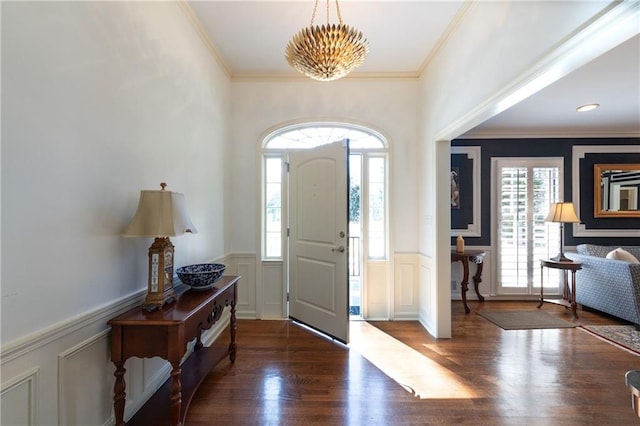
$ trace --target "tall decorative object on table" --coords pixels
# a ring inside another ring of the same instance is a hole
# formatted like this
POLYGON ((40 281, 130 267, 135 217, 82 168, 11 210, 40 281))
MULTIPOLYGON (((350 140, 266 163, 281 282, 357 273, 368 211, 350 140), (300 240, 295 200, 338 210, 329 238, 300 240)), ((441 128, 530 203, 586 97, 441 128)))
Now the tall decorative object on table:
POLYGON ((160 184, 162 190, 141 190, 138 208, 133 219, 122 235, 129 237, 156 237, 148 252, 149 260, 149 268, 147 296, 143 304, 143 309, 150 311, 161 308, 165 304, 170 303, 176 299, 173 287, 174 246, 168 237, 181 235, 187 232, 192 233, 197 233, 184 207, 184 194, 164 190, 168 186, 164 182, 160 184))
POLYGON ((465 249, 465 242, 462 236, 460 235, 459 234, 456 240, 456 252, 459 253, 464 253, 465 249))
POLYGON ((338 1, 336 0, 336 11, 339 23, 329 25, 329 0, 327 0, 326 15, 326 25, 314 25, 315 16, 318 5, 318 0, 316 0, 314 7, 310 25, 299 31, 286 46, 285 56, 289 65, 310 78, 322 81, 331 81, 344 77, 363 63, 368 53, 369 43, 360 31, 343 23, 338 1))
POLYGON ((564 223, 579 223, 580 221, 576 213, 572 202, 559 202, 551 204, 549 212, 545 220, 547 222, 556 222, 560 223, 560 253, 555 257, 550 259, 559 262, 572 262, 572 260, 566 257, 563 252, 564 248, 564 223))

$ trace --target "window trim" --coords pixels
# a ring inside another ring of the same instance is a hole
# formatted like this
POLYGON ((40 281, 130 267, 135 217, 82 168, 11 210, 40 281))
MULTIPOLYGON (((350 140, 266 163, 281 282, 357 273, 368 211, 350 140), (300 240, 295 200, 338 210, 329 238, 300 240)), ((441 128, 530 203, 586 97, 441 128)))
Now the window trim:
POLYGON ((261 182, 260 221, 261 259, 264 261, 283 261, 285 254, 285 239, 283 235, 286 231, 287 218, 285 208, 287 200, 286 199, 285 183, 287 162, 282 153, 276 152, 262 152, 261 182), (281 228, 280 235, 281 239, 280 248, 280 256, 267 256, 267 225, 266 221, 267 171, 267 159, 280 158, 281 166, 280 193, 281 197, 280 201, 281 217, 281 228))
MULTIPOLYGON (((306 148, 297 148, 269 147, 269 142, 284 134, 298 130, 316 128, 332 128, 341 129, 346 132, 354 130, 360 132, 368 134, 372 137, 376 138, 380 142, 382 146, 378 148, 373 147, 367 148, 362 148, 350 147, 351 150, 363 150, 370 151, 374 150, 387 151, 388 147, 387 138, 379 132, 368 126, 352 123, 333 121, 320 121, 316 122, 305 122, 287 125, 277 128, 271 131, 264 136, 261 141, 261 147, 264 152, 270 151, 271 152, 277 151, 284 152, 301 149, 308 149, 306 148)), ((325 143, 328 143, 349 137, 344 135, 340 135, 325 143)))
MULTIPOLYGON (((492 293, 496 295, 536 295, 540 289, 540 282, 535 282, 527 283, 527 287, 502 287, 501 282, 500 271, 501 265, 498 221, 500 208, 500 199, 498 191, 498 181, 499 175, 498 171, 503 167, 558 167, 558 178, 559 182, 558 201, 564 200, 564 157, 491 157, 491 201, 492 211, 491 228, 492 241, 495 241, 496 254, 492 269, 492 276, 496 277, 492 282, 492 293)), ((561 294, 561 287, 559 282, 557 290, 549 286, 550 280, 545 279, 545 293, 550 294, 561 294)), ((537 263, 538 259, 531 259, 533 269, 540 267, 537 263)))
POLYGON ((367 214, 367 220, 364 222, 363 231, 367 237, 367 241, 366 248, 363 254, 365 261, 385 261, 389 259, 389 252, 390 248, 389 241, 389 218, 390 214, 389 209, 389 163, 387 153, 366 151, 361 153, 363 156, 363 161, 366 165, 363 169, 363 180, 367 180, 367 184, 363 193, 363 197, 365 201, 364 207, 366 211, 363 215, 367 214), (369 200, 370 190, 369 174, 370 162, 371 158, 381 158, 385 166, 384 175, 384 200, 383 207, 385 215, 383 223, 384 228, 383 235, 384 242, 383 255, 379 257, 372 257, 370 254, 370 220, 368 219, 370 212, 369 200))
MULTIPOLYGON (((269 141, 281 134, 300 129, 322 127, 334 127, 347 130, 355 130, 366 133, 379 140, 381 144, 381 148, 350 148, 350 152, 363 154, 364 158, 369 158, 370 155, 379 155, 385 159, 385 228, 384 232, 385 246, 385 258, 368 259, 368 247, 364 249, 362 254, 365 261, 374 260, 387 260, 389 256, 390 241, 389 240, 390 207, 389 192, 389 174, 388 146, 387 138, 377 131, 369 127, 352 123, 328 121, 321 122, 305 122, 282 126, 269 132, 262 138, 260 155, 261 159, 260 188, 261 195, 260 200, 260 226, 259 233, 261 253, 260 257, 263 262, 282 262, 287 257, 286 236, 288 220, 287 213, 288 201, 287 197, 288 175, 286 169, 288 162, 288 153, 302 148, 268 148, 269 141), (266 250, 267 239, 266 230, 266 158, 279 157, 282 161, 281 200, 282 205, 281 230, 281 256, 266 257, 266 250)), ((363 232, 368 232, 368 229, 363 229, 363 232)), ((365 172, 363 169, 363 177, 365 172)))

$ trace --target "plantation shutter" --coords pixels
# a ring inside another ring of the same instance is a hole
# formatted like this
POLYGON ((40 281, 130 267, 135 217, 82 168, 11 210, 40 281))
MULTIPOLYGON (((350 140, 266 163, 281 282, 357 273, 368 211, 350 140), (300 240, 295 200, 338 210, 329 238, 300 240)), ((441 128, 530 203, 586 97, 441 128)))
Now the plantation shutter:
MULTIPOLYGON (((517 294, 532 294, 534 288, 540 285, 540 268, 539 260, 553 256, 559 251, 560 238, 559 224, 545 222, 550 204, 560 200, 561 188, 561 163, 556 159, 497 159, 497 179, 498 207, 497 211, 498 269, 498 292, 517 294)), ((553 288, 557 286, 552 279, 553 288)), ((545 278, 546 283, 551 282, 545 278)))

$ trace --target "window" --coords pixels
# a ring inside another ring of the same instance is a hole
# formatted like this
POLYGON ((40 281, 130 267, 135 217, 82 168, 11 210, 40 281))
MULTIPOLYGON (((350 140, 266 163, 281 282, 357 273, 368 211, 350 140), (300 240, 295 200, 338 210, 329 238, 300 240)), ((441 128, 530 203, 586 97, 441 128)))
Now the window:
POLYGON ((386 162, 384 157, 370 157, 368 162, 369 166, 368 180, 369 186, 369 197, 368 210, 369 214, 368 229, 368 257, 371 259, 386 259, 386 189, 385 185, 386 179, 386 162))
POLYGON ((279 259, 282 255, 282 221, 283 217, 282 212, 282 158, 279 156, 265 158, 264 167, 265 172, 264 181, 265 190, 264 203, 264 226, 265 234, 263 251, 265 259, 279 259))
POLYGON ((365 129, 362 129, 355 126, 349 126, 327 125, 320 124, 314 125, 298 126, 290 129, 286 129, 267 139, 265 144, 265 148, 270 149, 307 149, 346 139, 348 139, 350 144, 350 149, 379 149, 384 148, 384 144, 379 136, 365 129))
MULTIPOLYGON (((498 285, 497 294, 532 294, 539 290, 541 274, 539 260, 551 257, 559 252, 560 238, 559 224, 544 222, 551 203, 562 199, 562 158, 492 158, 492 171, 496 192, 496 211, 494 228, 497 242, 498 285)), ((545 291, 557 292, 559 288, 557 278, 545 277, 545 291)))
MULTIPOLYGON (((383 138, 370 130, 354 125, 314 123, 283 128, 267 137, 264 143, 263 173, 262 230, 262 257, 266 260, 280 260, 284 257, 283 248, 286 231, 286 202, 283 201, 286 187, 284 158, 289 150, 308 149, 348 138, 351 155, 351 174, 356 173, 360 176, 352 176, 353 181, 362 183, 363 187, 358 183, 357 195, 358 201, 367 194, 368 213, 362 210, 368 224, 368 257, 377 259, 386 257, 387 249, 387 196, 386 192, 387 166, 384 151, 386 147, 383 138), (361 162, 362 167, 353 167, 357 162, 361 162)), ((350 234, 356 235, 355 227, 350 226, 350 234)))
POLYGON ((263 146, 262 181, 262 228, 261 232, 262 260, 272 262, 287 261, 288 192, 287 160, 290 151, 310 149, 345 139, 349 139, 349 213, 348 267, 349 271, 349 314, 358 316, 362 314, 361 305, 366 287, 366 260, 386 260, 388 253, 388 170, 386 144, 382 136, 368 129, 355 125, 316 123, 310 123, 280 129, 265 138, 263 146))

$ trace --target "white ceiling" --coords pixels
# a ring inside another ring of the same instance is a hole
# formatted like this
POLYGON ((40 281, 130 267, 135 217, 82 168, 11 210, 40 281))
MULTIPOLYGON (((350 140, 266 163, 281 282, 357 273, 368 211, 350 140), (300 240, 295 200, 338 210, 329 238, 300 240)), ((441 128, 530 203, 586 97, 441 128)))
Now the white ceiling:
MULTIPOLYGON (((624 136, 640 134, 640 36, 637 36, 467 133, 465 137, 559 136, 563 135, 624 136), (580 105, 593 102, 601 104, 601 108, 585 113, 576 113, 575 108, 580 105)), ((285 46, 294 34, 310 23, 314 4, 309 0, 281 1, 261 0, 257 1, 227 0, 223 1, 188 1, 217 52, 220 62, 232 78, 268 77, 305 78, 289 67, 284 57, 285 46)), ((418 77, 428 62, 432 53, 442 41, 463 7, 463 1, 363 1, 340 1, 340 7, 344 22, 362 31, 372 47, 365 63, 350 76, 418 77)), ((314 24, 326 23, 326 1, 320 0, 314 24)), ((330 1, 330 23, 336 23, 335 3, 330 1)))
MULTIPOLYGON (((229 73, 234 77, 257 76, 281 76, 296 77, 300 75, 288 65, 284 56, 285 46, 295 33, 310 24, 313 8, 313 1, 188 1, 216 48, 229 73)), ((363 32, 372 47, 366 61, 353 75, 372 74, 417 76, 430 53, 462 5, 462 1, 433 2, 429 1, 375 1, 343 1, 339 3, 344 23, 354 27, 363 32)), ((320 0, 314 24, 326 23, 326 1, 320 0)), ((337 23, 335 3, 330 0, 330 23, 337 23)))
POLYGON ((640 135, 640 36, 636 36, 622 44, 500 114, 485 122, 468 133, 464 137, 479 137, 495 135, 505 137, 530 136, 560 136, 564 135, 602 137, 640 135), (597 102, 601 107, 591 111, 580 113, 576 111, 577 106, 597 102))

